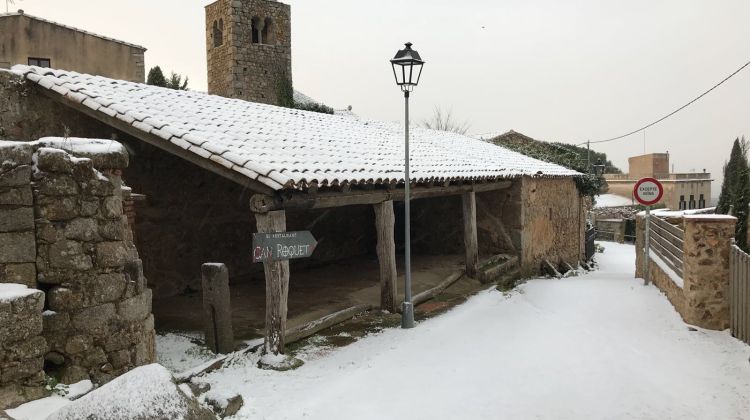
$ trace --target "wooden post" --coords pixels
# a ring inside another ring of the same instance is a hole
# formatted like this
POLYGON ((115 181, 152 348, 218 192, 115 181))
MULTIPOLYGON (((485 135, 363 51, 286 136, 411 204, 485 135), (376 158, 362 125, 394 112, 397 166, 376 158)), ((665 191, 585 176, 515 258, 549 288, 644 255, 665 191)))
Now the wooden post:
MULTIPOLYGON (((287 306, 290 270, 288 261, 273 261, 264 263, 266 287, 266 334, 264 342, 264 354, 272 354, 276 355, 284 353, 286 324, 287 318, 287 306)), ((255 214, 258 232, 263 233, 286 232, 286 220, 285 211, 273 211, 263 214, 255 214)))
POLYGON ((393 201, 388 201, 373 205, 375 214, 377 237, 377 253, 380 270, 380 283, 381 289, 380 306, 382 310, 386 310, 392 313, 396 313, 397 309, 397 277, 395 243, 394 234, 395 218, 393 206, 393 201))
POLYGON ((202 286, 204 314, 204 326, 206 345, 215 353, 227 354, 234 351, 234 339, 232 323, 228 270, 224 264, 208 263, 202 265, 202 286))
POLYGON ((463 194, 463 215, 464 237, 466 256, 466 272, 469 277, 476 278, 479 261, 476 216, 476 197, 475 192, 467 192, 463 194))

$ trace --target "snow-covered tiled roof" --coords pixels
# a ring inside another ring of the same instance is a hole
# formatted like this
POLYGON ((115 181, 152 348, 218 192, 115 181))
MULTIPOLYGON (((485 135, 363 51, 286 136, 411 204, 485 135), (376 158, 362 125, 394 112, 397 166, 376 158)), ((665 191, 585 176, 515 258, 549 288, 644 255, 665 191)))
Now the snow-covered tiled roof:
MULTIPOLYGON (((42 87, 108 116, 116 118, 143 132, 149 133, 205 159, 260 182, 275 190, 304 188, 313 183, 323 186, 345 184, 381 184, 404 182, 404 151, 403 128, 395 123, 356 120, 352 118, 285 108, 189 91, 181 91, 65 71, 18 65, 11 70, 42 87)), ((576 172, 554 164, 543 162, 483 141, 452 133, 414 127, 411 131, 411 175, 414 182, 446 181, 451 180, 482 181, 522 176, 576 176, 576 172)))
POLYGON ((31 15, 21 10, 17 11, 19 12, 0 13, 0 18, 6 17, 23 16, 27 17, 27 18, 54 25, 68 29, 105 40, 114 42, 128 46, 146 51, 145 47, 109 37, 74 27, 53 21, 31 15))

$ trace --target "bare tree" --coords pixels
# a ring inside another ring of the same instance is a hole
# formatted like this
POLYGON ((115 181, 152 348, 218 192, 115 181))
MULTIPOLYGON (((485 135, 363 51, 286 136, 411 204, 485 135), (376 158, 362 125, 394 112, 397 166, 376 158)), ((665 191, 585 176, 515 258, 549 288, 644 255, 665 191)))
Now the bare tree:
POLYGON ((422 125, 425 128, 462 134, 462 135, 467 133, 470 127, 469 123, 466 121, 457 121, 453 116, 452 109, 444 109, 440 106, 436 106, 430 119, 423 120, 422 125))

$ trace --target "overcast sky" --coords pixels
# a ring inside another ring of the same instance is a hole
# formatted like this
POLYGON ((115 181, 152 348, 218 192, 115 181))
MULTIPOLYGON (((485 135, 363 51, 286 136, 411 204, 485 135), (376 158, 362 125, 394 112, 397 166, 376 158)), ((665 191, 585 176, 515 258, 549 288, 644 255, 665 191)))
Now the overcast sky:
MULTIPOLYGON (((402 96, 395 85, 388 61, 405 41, 411 41, 427 62, 420 85, 412 96, 413 116, 417 122, 429 116, 436 105, 451 109, 456 117, 468 121, 474 134, 515 130, 539 139, 573 143, 612 137, 638 128, 681 106, 750 60, 750 0, 579 0, 575 1, 479 0, 466 1, 418 0, 288 0, 292 6, 293 68, 295 88, 333 107, 352 105, 356 113, 367 119, 403 120, 402 96)), ((204 8, 210 0, 127 0, 16 0, 16 6, 31 14, 146 46, 146 63, 189 75, 191 89, 206 90, 204 8)), ((704 167, 719 177, 735 136, 750 135, 750 67, 698 103, 646 132, 646 152, 670 152, 676 171, 701 171, 704 167)), ((642 133, 620 141, 596 147, 623 169, 627 171, 627 157, 645 152, 642 133)), ((714 183, 714 196, 721 185, 714 183)))

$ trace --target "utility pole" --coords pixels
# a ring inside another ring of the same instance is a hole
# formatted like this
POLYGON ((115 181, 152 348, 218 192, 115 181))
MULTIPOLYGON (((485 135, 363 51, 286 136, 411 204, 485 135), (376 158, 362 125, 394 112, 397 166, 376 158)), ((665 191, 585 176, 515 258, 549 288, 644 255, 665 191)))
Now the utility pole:
POLYGON ((587 140, 587 170, 589 174, 591 171, 591 164, 590 145, 590 140, 587 140))

